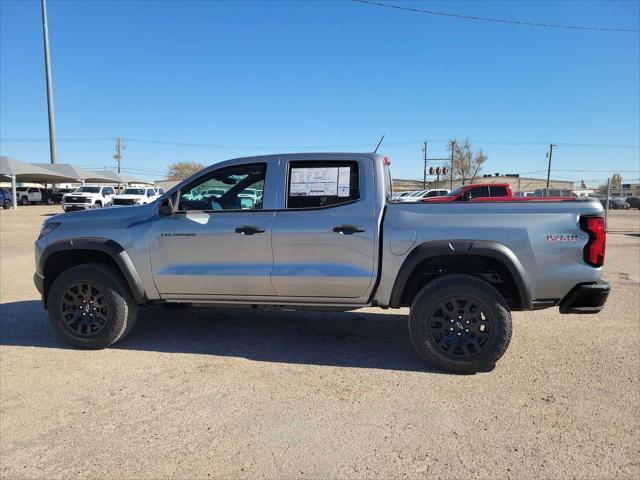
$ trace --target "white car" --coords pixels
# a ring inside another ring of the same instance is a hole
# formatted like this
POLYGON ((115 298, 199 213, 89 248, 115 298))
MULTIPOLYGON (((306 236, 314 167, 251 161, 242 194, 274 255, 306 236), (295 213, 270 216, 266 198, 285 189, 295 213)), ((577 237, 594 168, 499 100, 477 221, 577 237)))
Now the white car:
POLYGON ((140 205, 150 203, 157 199, 160 196, 158 192, 155 188, 126 188, 120 193, 114 196, 112 200, 114 206, 123 206, 140 205))
POLYGON ((424 190, 410 193, 410 194, 402 197, 398 197, 397 200, 401 202, 417 202, 429 197, 444 196, 449 193, 449 189, 431 189, 429 190, 424 190))
POLYGON ((107 186, 82 186, 72 193, 64 194, 62 201, 62 207, 65 212, 80 210, 85 210, 110 206, 112 203, 112 199, 115 195, 115 191, 113 187, 107 186))

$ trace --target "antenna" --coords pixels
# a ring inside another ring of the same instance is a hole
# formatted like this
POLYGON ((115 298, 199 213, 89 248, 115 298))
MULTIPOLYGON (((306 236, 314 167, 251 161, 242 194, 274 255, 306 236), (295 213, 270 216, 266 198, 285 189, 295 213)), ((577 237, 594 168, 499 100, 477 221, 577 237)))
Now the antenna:
POLYGON ((383 140, 385 137, 385 135, 383 134, 375 149, 373 153, 375 154, 383 141, 383 140))

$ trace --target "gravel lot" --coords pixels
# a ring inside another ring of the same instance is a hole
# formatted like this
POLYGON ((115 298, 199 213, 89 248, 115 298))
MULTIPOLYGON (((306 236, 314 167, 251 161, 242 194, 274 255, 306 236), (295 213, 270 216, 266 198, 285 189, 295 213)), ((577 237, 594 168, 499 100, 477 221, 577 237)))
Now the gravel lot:
POLYGON ((598 316, 559 316, 557 309, 514 314, 514 334, 510 348, 493 372, 469 376, 454 376, 427 369, 411 348, 406 327, 407 311, 362 310, 342 314, 190 309, 175 312, 160 308, 147 308, 130 336, 114 348, 92 352, 69 349, 53 335, 33 283, 33 243, 42 221, 61 207, 35 206, 0 212, 1 251, 0 296, 0 474, 3 478, 329 478, 443 477, 454 478, 640 478, 640 211, 611 212, 605 278, 614 285, 606 310, 598 316))

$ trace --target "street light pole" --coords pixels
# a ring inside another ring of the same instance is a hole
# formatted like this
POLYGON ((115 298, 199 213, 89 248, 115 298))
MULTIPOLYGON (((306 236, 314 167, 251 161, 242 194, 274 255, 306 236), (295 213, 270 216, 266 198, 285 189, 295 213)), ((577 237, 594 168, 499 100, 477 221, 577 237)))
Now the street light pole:
POLYGON ((55 122, 53 98, 50 58, 48 32, 47 14, 46 5, 46 0, 41 0, 44 44, 45 66, 48 110, 49 131, 50 149, 50 158, 51 164, 55 164, 57 161, 56 138, 55 131, 55 122))

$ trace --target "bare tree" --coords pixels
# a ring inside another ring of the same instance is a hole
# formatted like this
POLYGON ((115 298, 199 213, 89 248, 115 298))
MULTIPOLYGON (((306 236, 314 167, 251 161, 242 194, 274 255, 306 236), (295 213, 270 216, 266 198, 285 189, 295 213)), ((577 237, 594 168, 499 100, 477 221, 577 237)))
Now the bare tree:
POLYGON ((488 157, 481 149, 474 153, 468 138, 462 143, 456 140, 453 147, 453 175, 459 177, 463 185, 468 179, 472 184, 477 175, 481 170, 488 157))
POLYGON ((193 162, 186 162, 176 162, 170 165, 168 175, 169 179, 173 180, 184 179, 201 170, 206 167, 204 165, 199 163, 193 162))

